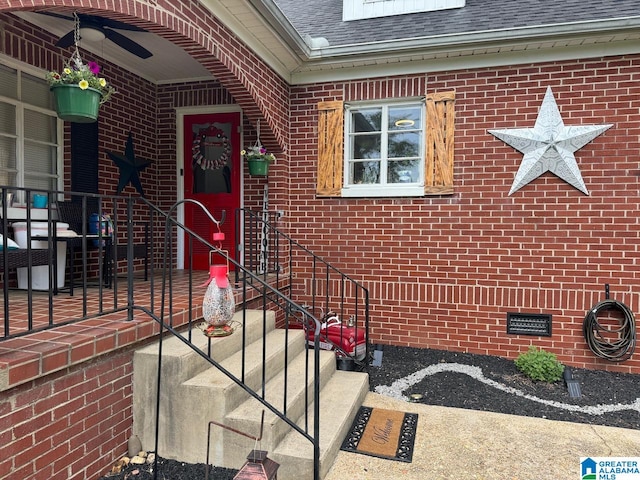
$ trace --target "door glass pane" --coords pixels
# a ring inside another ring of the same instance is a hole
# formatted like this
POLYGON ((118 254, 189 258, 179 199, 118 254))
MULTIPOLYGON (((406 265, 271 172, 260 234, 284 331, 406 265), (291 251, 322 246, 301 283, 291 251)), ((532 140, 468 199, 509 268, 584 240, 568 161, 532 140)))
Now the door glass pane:
POLYGON ((16 106, 8 103, 0 102, 0 133, 4 133, 14 135, 16 134, 16 106))
POLYGON ((14 99, 17 99, 17 72, 16 70, 4 65, 0 65, 0 95, 14 99))
POLYGON ((16 169, 16 139, 10 137, 0 136, 0 169, 16 169))
POLYGON ((57 149, 53 146, 29 141, 25 141, 24 146, 24 165, 25 173, 37 173, 51 175, 55 175, 57 162, 56 151, 57 149))
POLYGON ((25 187, 27 188, 47 190, 56 190, 57 184, 57 179, 55 178, 42 175, 33 175, 25 172, 25 187))
POLYGON ((22 93, 21 97, 23 102, 40 107, 52 109, 53 107, 53 96, 50 92, 49 86, 46 80, 23 73, 22 76, 22 93))
POLYGON ((192 130, 193 143, 192 148, 193 193, 231 193, 232 188, 231 177, 232 160, 231 155, 231 123, 194 124, 192 130))
POLYGON ((56 117, 42 113, 27 109, 24 110, 25 122, 25 138, 51 143, 55 143, 56 139, 56 129, 57 121, 56 117))
MULTIPOLYGON (((6 170, 0 170, 0 185, 11 186, 16 186, 16 176, 15 172, 11 172, 6 170)), ((19 199, 15 196, 14 201, 14 202, 18 203, 19 199)))

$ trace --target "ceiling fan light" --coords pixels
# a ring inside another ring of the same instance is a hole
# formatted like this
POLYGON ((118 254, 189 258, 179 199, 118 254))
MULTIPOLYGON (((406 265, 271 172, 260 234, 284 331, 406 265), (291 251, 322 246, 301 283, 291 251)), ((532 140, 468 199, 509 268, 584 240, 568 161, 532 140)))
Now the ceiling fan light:
POLYGON ((89 27, 82 27, 79 31, 81 39, 92 42, 98 42, 102 41, 106 38, 104 32, 98 29, 93 28, 89 27))

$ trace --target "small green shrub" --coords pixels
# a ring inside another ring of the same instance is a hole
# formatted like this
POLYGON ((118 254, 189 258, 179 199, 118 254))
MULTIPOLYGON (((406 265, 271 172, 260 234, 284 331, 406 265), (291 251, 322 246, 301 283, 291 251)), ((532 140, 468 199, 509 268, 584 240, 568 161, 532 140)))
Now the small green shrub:
POLYGON ((524 374, 534 380, 547 382, 551 383, 559 380, 563 376, 564 366, 557 359, 555 354, 548 352, 531 345, 526 353, 521 353, 514 362, 517 368, 524 374))

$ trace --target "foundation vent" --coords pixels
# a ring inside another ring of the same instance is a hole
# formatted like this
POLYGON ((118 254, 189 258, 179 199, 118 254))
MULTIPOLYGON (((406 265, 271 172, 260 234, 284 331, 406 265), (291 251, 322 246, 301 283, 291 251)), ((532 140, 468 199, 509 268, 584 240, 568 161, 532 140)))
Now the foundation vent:
POLYGON ((548 314, 509 313, 507 313, 507 333, 510 334, 524 335, 543 336, 551 336, 552 315, 548 314))

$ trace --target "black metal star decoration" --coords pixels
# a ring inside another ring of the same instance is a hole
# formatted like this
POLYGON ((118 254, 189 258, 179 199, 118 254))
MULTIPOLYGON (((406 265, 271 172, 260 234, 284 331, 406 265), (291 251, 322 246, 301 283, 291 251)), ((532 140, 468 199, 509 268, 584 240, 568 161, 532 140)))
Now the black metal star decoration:
POLYGON ((112 152, 106 152, 109 156, 120 169, 120 176, 117 188, 117 194, 121 193, 124 188, 130 183, 144 197, 143 188, 140 181, 139 175, 145 168, 151 164, 150 160, 138 158, 135 157, 133 145, 132 133, 129 132, 124 154, 122 155, 112 152))

